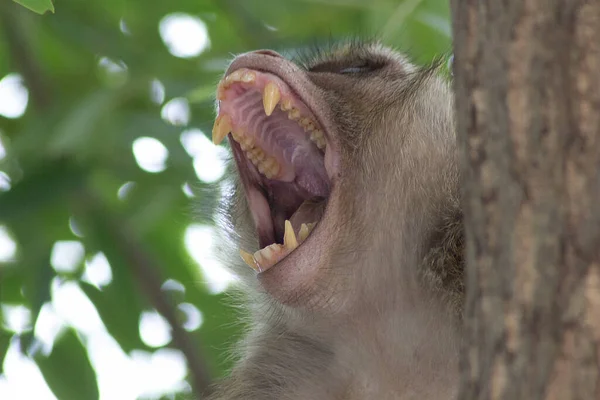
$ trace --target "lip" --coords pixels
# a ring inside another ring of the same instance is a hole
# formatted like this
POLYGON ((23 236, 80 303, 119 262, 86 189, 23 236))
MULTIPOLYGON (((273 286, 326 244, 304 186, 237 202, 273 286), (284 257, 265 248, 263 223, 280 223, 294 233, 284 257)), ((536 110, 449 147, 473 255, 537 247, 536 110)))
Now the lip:
MULTIPOLYGON (((290 61, 271 51, 259 51, 241 55, 234 60, 226 71, 225 78, 236 70, 245 69, 254 70, 259 72, 273 74, 284 82, 294 94, 300 99, 313 115, 322 129, 327 143, 327 147, 324 155, 325 169, 330 181, 330 199, 335 189, 335 182, 339 176, 339 161, 338 142, 335 135, 335 130, 329 121, 332 121, 329 106, 319 95, 320 90, 308 77, 306 72, 290 61), (278 62, 273 62, 274 57, 278 58, 278 62)), ((314 240, 313 236, 321 236, 320 223, 327 219, 328 206, 326 206, 321 218, 312 232, 301 245, 278 262, 271 268, 257 274, 263 276, 275 270, 290 269, 286 265, 295 264, 306 255, 309 256, 308 252, 302 251, 305 246, 319 245, 314 240)), ((254 173, 252 168, 239 168, 249 163, 238 143, 229 136, 229 141, 240 173, 240 177, 245 188, 247 196, 255 196, 261 192, 259 187, 252 183, 251 175, 254 173)))

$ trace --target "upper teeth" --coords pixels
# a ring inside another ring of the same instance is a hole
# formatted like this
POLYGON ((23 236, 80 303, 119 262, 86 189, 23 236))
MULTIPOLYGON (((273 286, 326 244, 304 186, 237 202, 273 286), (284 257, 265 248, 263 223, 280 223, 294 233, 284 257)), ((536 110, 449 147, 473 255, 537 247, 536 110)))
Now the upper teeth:
MULTIPOLYGON (((270 81, 263 87, 263 105, 266 116, 271 116, 277 105, 280 104, 280 109, 288 114, 289 119, 297 122, 309 135, 310 140, 315 143, 318 148, 322 150, 326 148, 326 141, 323 133, 318 127, 317 123, 310 118, 301 116, 301 112, 298 108, 294 107, 292 98, 288 97, 282 98, 282 94, 276 82, 270 81)), ((276 176, 280 166, 274 158, 270 158, 275 162, 277 168, 270 166, 263 166, 262 171, 259 164, 265 160, 257 155, 255 149, 263 153, 263 150, 255 146, 251 137, 241 132, 233 132, 233 137, 241 146, 252 163, 257 166, 260 172, 264 174, 269 178, 276 176)), ((234 83, 238 82, 252 85, 256 83, 256 73, 250 70, 241 69, 233 72, 220 82, 218 89, 217 96, 218 100, 225 100, 225 90, 234 83)), ((217 144, 221 143, 225 136, 233 129, 231 117, 223 113, 216 120, 213 129, 213 142, 217 144)))
POLYGON ((291 109, 292 107, 292 103, 290 99, 289 98, 285 98, 281 103, 280 107, 283 111, 287 111, 291 109))
MULTIPOLYGON (((270 179, 276 177, 280 170, 280 165, 275 157, 267 157, 263 149, 260 148, 254 141, 253 137, 244 133, 244 132, 238 129, 234 129, 231 133, 234 140, 239 143, 241 148, 245 153, 247 158, 256 166, 260 173, 261 173, 270 179)), ((223 123, 218 119, 219 127, 223 123)), ((213 139, 215 134, 213 133, 213 139)))

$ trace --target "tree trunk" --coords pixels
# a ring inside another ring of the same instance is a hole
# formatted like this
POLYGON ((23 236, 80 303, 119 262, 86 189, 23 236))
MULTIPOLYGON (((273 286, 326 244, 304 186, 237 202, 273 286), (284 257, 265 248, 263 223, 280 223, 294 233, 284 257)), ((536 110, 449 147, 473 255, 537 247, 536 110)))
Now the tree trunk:
POLYGON ((467 241, 467 293, 465 318, 466 334, 462 362, 461 399, 600 400, 600 0, 452 0, 455 41, 455 77, 458 136, 461 146, 464 177, 464 206, 467 241))

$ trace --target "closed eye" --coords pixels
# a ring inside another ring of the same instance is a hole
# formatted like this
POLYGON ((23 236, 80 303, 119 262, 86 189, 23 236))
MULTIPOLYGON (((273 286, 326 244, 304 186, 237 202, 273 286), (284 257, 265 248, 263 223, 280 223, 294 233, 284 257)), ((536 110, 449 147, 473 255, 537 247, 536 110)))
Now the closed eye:
POLYGON ((375 71, 383 67, 384 63, 367 60, 365 61, 359 61, 355 63, 331 62, 322 63, 314 66, 309 69, 310 72, 321 73, 332 73, 344 75, 364 74, 375 71))
POLYGON ((355 66, 344 68, 338 71, 339 74, 354 74, 361 73, 370 72, 373 70, 371 66, 367 65, 362 65, 360 66, 355 66))

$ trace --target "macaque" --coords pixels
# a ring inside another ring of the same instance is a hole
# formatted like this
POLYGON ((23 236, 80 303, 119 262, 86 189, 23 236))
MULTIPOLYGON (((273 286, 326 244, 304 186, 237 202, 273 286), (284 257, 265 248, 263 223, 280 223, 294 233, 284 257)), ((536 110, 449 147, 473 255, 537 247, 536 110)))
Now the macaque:
POLYGON ((218 114, 213 130, 213 141, 218 144, 228 137, 237 171, 235 189, 226 197, 221 217, 223 252, 229 254, 228 262, 242 281, 242 299, 248 318, 248 331, 235 354, 241 354, 229 376, 214 386, 210 400, 384 400, 388 399, 441 400, 457 398, 463 293, 463 233, 460 203, 458 154, 453 119, 453 94, 438 65, 425 68, 414 66, 403 55, 374 43, 347 43, 319 53, 306 62, 293 62, 270 50, 253 51, 234 58, 217 89, 218 114))

